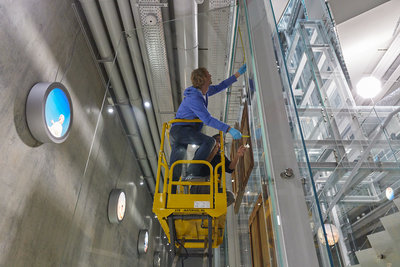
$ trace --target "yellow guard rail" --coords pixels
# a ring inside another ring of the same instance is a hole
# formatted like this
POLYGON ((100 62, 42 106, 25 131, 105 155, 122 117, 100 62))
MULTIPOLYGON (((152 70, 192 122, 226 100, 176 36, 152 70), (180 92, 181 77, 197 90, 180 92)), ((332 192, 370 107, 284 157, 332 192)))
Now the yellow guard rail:
POLYGON ((227 206, 225 172, 225 163, 223 134, 220 130, 220 135, 221 145, 220 149, 221 161, 215 168, 207 161, 203 160, 178 160, 169 167, 164 149, 166 134, 169 140, 169 132, 173 123, 182 122, 202 122, 198 119, 192 120, 175 119, 163 124, 160 149, 158 156, 158 161, 157 178, 153 206, 153 211, 156 215, 163 229, 171 244, 175 244, 176 247, 182 246, 186 248, 203 248, 208 247, 211 254, 211 247, 216 248, 222 243, 223 239, 227 206), (204 164, 210 168, 210 176, 209 181, 182 181, 182 177, 177 181, 172 181, 173 168, 179 164, 204 164), (190 186, 210 186, 209 194, 190 194, 190 186), (171 189, 173 185, 177 187, 176 193, 173 194, 171 189), (219 169, 221 169, 221 175, 217 174, 219 169), (162 173, 165 178, 162 183, 162 173), (160 190, 160 183, 163 188, 160 190))

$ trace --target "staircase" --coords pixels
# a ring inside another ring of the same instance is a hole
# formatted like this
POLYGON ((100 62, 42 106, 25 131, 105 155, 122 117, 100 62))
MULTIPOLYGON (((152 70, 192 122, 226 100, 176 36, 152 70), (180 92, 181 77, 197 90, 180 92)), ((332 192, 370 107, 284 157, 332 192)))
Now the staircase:
MULTIPOLYGON (((372 247, 368 249, 357 251, 356 254, 359 264, 353 266, 362 267, 400 267, 400 212, 399 212, 383 217, 380 219, 385 229, 384 231, 368 235, 368 239, 372 247)), ((400 198, 393 201, 400 211, 400 198)))

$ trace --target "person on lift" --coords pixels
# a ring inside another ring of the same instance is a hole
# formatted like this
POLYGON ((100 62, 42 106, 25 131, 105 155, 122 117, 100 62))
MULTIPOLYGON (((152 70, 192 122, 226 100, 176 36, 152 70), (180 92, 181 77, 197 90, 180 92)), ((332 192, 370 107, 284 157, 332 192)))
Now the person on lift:
MULTIPOLYGON (((202 133, 201 130, 204 124, 224 132, 232 135, 233 139, 240 139, 243 135, 237 130, 211 116, 207 109, 208 105, 208 97, 218 93, 227 88, 236 81, 239 76, 245 73, 247 64, 243 64, 235 74, 217 85, 212 85, 211 76, 206 68, 202 67, 194 70, 191 75, 192 86, 188 87, 184 92, 184 98, 177 111, 175 119, 200 119, 203 123, 173 123, 169 133, 171 146, 170 166, 176 161, 184 159, 188 145, 193 144, 199 146, 192 160, 206 160, 210 154, 215 145, 215 139, 202 133)), ((198 164, 192 164, 188 167, 187 174, 184 180, 188 180, 201 175, 201 169, 202 165, 198 164)), ((180 164, 173 169, 173 181, 179 180, 182 168, 180 164)), ((172 190, 174 194, 176 190, 173 186, 172 190)))

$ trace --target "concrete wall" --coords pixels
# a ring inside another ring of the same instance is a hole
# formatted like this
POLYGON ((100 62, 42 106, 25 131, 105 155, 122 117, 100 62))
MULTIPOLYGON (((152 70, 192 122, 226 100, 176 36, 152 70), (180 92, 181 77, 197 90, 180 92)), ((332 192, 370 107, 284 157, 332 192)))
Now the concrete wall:
POLYGON ((158 223, 153 219, 151 210, 152 200, 146 188, 139 185, 139 167, 121 127, 118 117, 101 110, 103 99, 106 93, 71 5, 72 1, 61 0, 0 1, 0 185, 0 266, 152 266, 154 247, 160 233, 158 223), (61 81, 70 91, 74 109, 74 122, 68 139, 62 144, 40 144, 33 139, 27 127, 25 117, 25 101, 31 87, 38 82, 61 81), (113 188, 125 188, 128 204, 125 218, 120 225, 109 224, 107 216, 108 195, 113 188), (137 238, 139 229, 150 228, 150 249, 146 255, 139 257, 137 251, 137 238))

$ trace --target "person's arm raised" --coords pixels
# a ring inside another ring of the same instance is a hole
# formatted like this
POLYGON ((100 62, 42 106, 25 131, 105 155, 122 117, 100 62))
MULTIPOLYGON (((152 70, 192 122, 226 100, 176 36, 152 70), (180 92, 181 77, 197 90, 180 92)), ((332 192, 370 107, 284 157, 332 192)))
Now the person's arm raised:
POLYGON ((244 151, 245 153, 246 147, 242 145, 238 148, 238 149, 236 154, 232 161, 231 162, 230 166, 229 164, 229 169, 234 170, 236 166, 239 159, 240 158, 244 156, 244 151))

